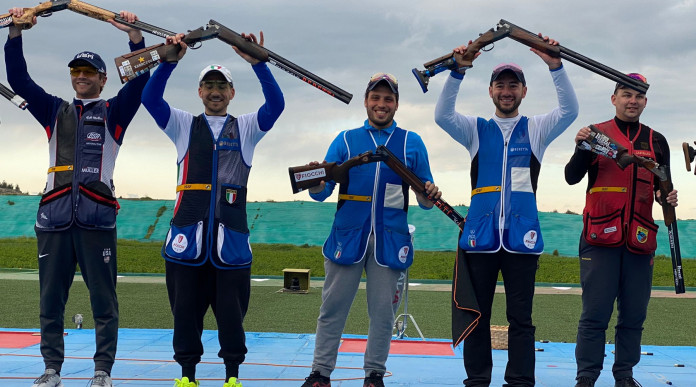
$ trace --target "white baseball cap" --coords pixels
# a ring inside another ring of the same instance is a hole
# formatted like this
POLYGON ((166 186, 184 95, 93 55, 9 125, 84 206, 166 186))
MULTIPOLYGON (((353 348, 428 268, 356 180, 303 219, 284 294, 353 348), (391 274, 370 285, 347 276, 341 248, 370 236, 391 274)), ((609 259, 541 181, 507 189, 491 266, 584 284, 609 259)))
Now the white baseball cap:
POLYGON ((199 76, 199 84, 209 72, 214 71, 220 72, 231 85, 233 81, 231 74, 229 70, 223 66, 215 64, 211 64, 211 65, 206 66, 201 72, 199 76))

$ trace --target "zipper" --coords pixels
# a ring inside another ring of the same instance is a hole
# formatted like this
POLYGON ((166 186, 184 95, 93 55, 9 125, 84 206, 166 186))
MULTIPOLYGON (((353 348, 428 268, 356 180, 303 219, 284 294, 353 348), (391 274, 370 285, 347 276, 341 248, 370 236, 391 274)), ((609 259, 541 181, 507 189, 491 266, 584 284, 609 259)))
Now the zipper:
MULTIPOLYGON (((500 243, 499 248, 504 246, 503 239, 504 235, 505 215, 504 211, 505 207, 506 179, 507 152, 508 148, 509 140, 504 139, 504 144, 503 161, 502 168, 501 189, 499 221, 499 237, 500 243)), ((510 135, 513 134, 511 130, 510 135)))
MULTIPOLYGON (((205 121, 208 128, 209 132, 213 138, 212 174, 211 175, 211 194, 209 206, 209 226, 207 234, 206 232, 207 247, 206 252, 208 257, 212 256, 213 237, 215 222, 215 211, 216 205, 215 201, 217 194, 217 178, 218 162, 217 164, 218 156, 218 138, 215 138, 213 133, 206 119, 205 121)), ((223 134, 230 116, 228 115, 224 123, 220 132, 220 137, 223 134)))

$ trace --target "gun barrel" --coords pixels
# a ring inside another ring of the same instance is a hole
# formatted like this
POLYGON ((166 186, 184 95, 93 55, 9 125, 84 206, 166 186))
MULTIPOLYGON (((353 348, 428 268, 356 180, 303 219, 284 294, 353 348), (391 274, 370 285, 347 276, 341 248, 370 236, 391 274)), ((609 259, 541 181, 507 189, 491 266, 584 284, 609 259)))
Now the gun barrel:
MULTIPOLYGON (((612 68, 578 53, 563 46, 558 46, 560 57, 604 77, 632 88, 642 93, 646 93, 650 85, 630 77, 612 68)), ((521 43, 529 45, 527 40, 522 38, 514 33, 515 28, 524 34, 530 35, 538 39, 538 35, 535 34, 508 21, 501 19, 497 25, 504 26, 511 30, 509 37, 521 43)))
POLYGON ((268 62, 292 75, 310 85, 343 102, 348 104, 352 98, 352 94, 327 81, 303 68, 263 47, 248 41, 242 37, 237 33, 212 19, 208 22, 210 27, 219 29, 219 34, 218 39, 235 46, 244 52, 259 60, 268 62))
POLYGON ((18 107, 23 110, 28 106, 28 103, 21 97, 15 93, 8 87, 1 83, 0 84, 0 94, 6 98, 18 107))

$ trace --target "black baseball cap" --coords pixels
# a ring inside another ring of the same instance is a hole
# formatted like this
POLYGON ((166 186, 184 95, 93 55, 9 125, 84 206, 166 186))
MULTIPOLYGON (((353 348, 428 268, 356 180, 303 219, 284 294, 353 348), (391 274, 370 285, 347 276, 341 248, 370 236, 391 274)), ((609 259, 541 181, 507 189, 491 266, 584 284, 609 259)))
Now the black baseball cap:
POLYGON ((74 67, 82 65, 88 65, 95 68, 99 73, 106 74, 106 67, 105 63, 99 55, 95 53, 87 51, 83 51, 75 55, 75 57, 68 63, 68 67, 74 67))

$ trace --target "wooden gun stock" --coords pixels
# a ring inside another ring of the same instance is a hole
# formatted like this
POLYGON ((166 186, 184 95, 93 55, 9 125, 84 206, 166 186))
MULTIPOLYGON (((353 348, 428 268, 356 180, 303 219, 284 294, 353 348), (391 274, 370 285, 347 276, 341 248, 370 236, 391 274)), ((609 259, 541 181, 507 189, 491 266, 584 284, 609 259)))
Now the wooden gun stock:
MULTIPOLYGON (((691 162, 693 162, 696 157, 696 150, 687 143, 683 141, 682 146, 687 171, 691 172, 691 162)), ((696 141, 694 143, 696 146, 696 141)), ((696 175, 696 170, 694 172, 696 175)))
POLYGON ((441 198, 439 199, 429 198, 423 182, 410 170, 390 151, 384 146, 379 146, 376 151, 376 155, 384 155, 384 162, 405 182, 415 191, 423 195, 427 198, 438 208, 453 221, 458 225, 460 229, 463 229, 466 219, 454 209, 454 208, 441 198))
POLYGON ((489 45, 508 36, 509 31, 499 28, 496 31, 492 28, 482 34, 467 47, 464 54, 453 53, 449 53, 428 62, 424 63, 425 70, 412 69, 412 72, 418 81, 424 93, 428 91, 429 78, 445 70, 459 70, 471 68, 477 53, 489 45))
POLYGON ((333 180, 337 183, 344 184, 348 182, 348 170, 355 166, 377 161, 373 156, 373 152, 368 151, 351 158, 340 164, 335 162, 323 163, 316 165, 309 165, 293 167, 289 167, 289 172, 291 183, 293 193, 297 193, 309 188, 319 185, 323 181, 329 181, 333 180))
MULTIPOLYGON (((162 62, 176 62, 178 59, 178 54, 181 49, 179 45, 173 45, 157 44, 137 51, 131 52, 115 58, 115 62, 121 82, 125 83, 133 79, 155 67, 162 62)), ((191 31, 183 37, 182 41, 192 48, 198 43, 217 37, 217 31, 201 27, 191 31)))
POLYGON ((44 2, 34 7, 28 8, 23 8, 24 13, 22 17, 13 17, 10 13, 6 14, 0 15, 0 28, 8 27, 13 25, 23 30, 30 29, 33 25, 32 21, 34 17, 49 16, 53 12, 67 9, 71 0, 55 0, 44 2))

